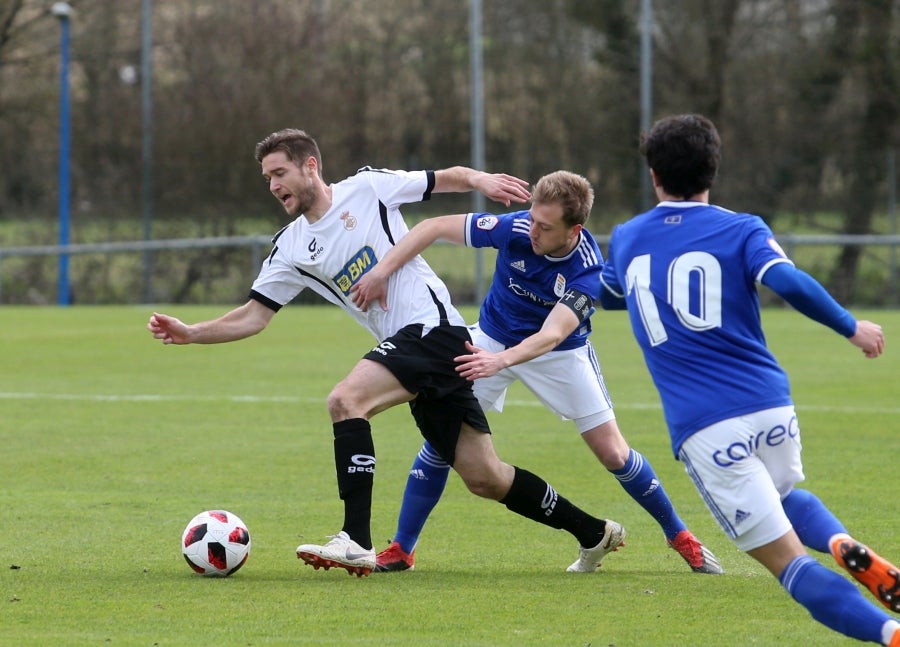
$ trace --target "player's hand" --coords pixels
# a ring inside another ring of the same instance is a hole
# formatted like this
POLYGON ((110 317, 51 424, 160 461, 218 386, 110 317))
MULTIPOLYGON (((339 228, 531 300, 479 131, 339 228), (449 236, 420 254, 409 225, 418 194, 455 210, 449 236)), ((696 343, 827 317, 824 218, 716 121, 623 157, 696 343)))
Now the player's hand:
POLYGON ((528 182, 519 178, 505 174, 499 174, 479 173, 473 181, 474 188, 490 199, 509 207, 511 202, 524 203, 531 199, 528 182))
POLYGON ((188 337, 188 326, 178 319, 164 314, 157 313, 153 313, 150 318, 147 327, 152 334, 154 338, 161 340, 165 344, 185 344, 190 343, 188 337))
POLYGON ((453 359, 457 364, 456 371, 468 380, 473 381, 479 378, 489 377, 495 374, 507 366, 505 361, 496 353, 490 352, 475 346, 469 342, 465 343, 466 348, 471 354, 458 356, 453 359))
POLYGON ((383 310, 387 312, 387 294, 388 276, 382 276, 377 265, 361 276, 357 283, 352 286, 350 290, 350 295, 353 302, 362 312, 366 312, 371 304, 377 301, 383 310))
POLYGON ((864 355, 868 358, 876 358, 883 353, 885 341, 883 331, 881 326, 872 322, 864 320, 857 321, 857 328, 855 334, 848 340, 854 345, 862 349, 864 355))

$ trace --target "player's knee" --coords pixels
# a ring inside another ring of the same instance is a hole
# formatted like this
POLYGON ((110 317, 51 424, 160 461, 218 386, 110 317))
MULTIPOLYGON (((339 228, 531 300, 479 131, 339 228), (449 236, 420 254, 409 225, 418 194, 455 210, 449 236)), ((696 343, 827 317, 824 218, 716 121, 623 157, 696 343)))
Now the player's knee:
POLYGON ((344 387, 343 383, 338 383, 329 394, 326 401, 327 407, 332 420, 344 420, 349 418, 356 417, 356 409, 352 397, 352 392, 344 387))
POLYGON ((469 491, 479 497, 495 500, 501 499, 505 493, 498 485, 495 480, 482 478, 473 478, 464 481, 469 491))
POLYGON ((597 458, 606 469, 612 471, 619 470, 627 463, 631 450, 612 420, 605 425, 590 430, 581 435, 597 458))
POLYGON ((477 496, 493 500, 500 500, 506 495, 511 484, 511 479, 505 478, 501 471, 484 466, 480 466, 473 469, 456 469, 469 491, 477 496))
POLYGON ((629 451, 627 446, 623 452, 620 448, 614 447, 610 447, 595 453, 598 459, 605 468, 610 471, 614 471, 622 469, 625 465, 629 456, 629 451))

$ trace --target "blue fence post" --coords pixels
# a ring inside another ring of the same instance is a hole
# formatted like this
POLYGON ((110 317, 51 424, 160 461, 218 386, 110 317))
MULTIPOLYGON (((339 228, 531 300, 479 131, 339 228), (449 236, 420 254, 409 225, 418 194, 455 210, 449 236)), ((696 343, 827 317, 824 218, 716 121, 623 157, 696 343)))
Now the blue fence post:
MULTIPOLYGON (((69 167, 70 159, 69 71, 69 17, 72 10, 67 2, 56 2, 50 11, 60 20, 61 33, 60 111, 59 156, 59 245, 68 246, 70 239, 70 171, 69 167)), ((59 305, 70 305, 69 285, 69 255, 64 251, 58 258, 58 286, 57 301, 59 305)))

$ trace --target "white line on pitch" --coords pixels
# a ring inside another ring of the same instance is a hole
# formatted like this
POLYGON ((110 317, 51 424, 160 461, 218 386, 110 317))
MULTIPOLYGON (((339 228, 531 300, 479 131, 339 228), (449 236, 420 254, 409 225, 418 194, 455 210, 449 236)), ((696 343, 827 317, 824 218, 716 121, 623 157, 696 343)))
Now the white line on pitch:
MULTIPOLYGON (((189 401, 251 403, 324 403, 325 395, 314 397, 282 396, 255 396, 247 395, 241 396, 215 395, 139 394, 84 394, 62 393, 10 392, 0 392, 0 400, 48 400, 102 402, 158 402, 189 401)), ((893 414, 900 413, 900 407, 838 406, 802 405, 796 407, 802 411, 854 413, 859 412, 893 414)), ((659 403, 635 403, 615 403, 615 409, 642 410, 657 410, 661 408, 659 403)), ((507 400, 505 405, 528 407, 544 407, 538 400, 507 400)))

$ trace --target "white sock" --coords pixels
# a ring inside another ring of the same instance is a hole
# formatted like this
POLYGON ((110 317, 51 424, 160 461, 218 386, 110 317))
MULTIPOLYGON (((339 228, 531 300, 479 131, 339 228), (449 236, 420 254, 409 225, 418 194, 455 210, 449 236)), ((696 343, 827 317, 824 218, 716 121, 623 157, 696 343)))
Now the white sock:
POLYGON ((853 539, 850 535, 846 533, 837 533, 829 538, 828 543, 829 547, 833 545, 836 539, 853 539))

